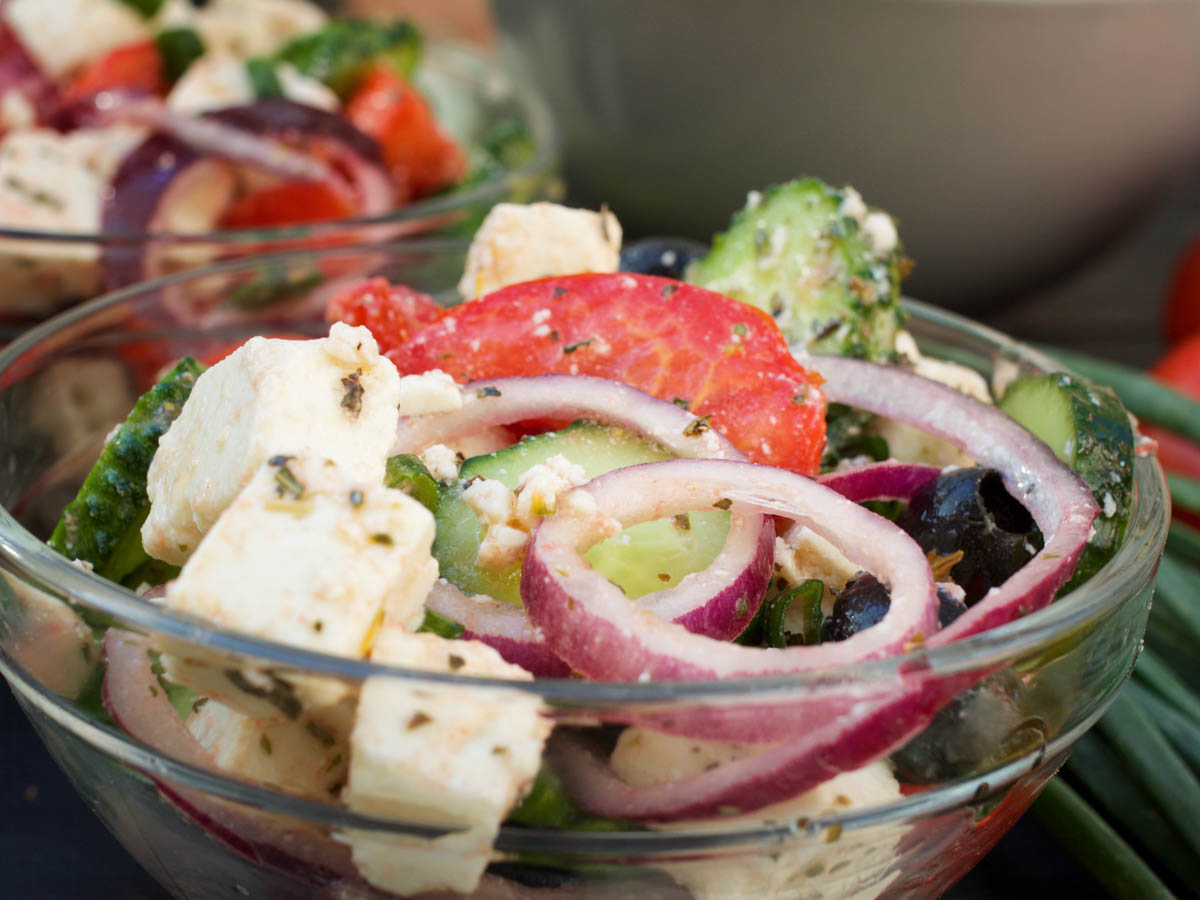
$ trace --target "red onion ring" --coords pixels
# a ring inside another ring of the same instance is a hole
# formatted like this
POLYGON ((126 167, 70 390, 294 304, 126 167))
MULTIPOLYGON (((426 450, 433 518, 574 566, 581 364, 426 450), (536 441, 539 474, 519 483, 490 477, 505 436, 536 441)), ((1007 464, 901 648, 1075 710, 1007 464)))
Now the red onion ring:
MULTIPOLYGON (((184 815, 252 863, 278 869, 315 882, 332 883, 347 879, 360 880, 348 846, 313 830, 283 826, 265 817, 247 812, 196 789, 179 787, 154 779, 158 788, 184 815)), ((167 758, 213 772, 221 772, 211 754, 194 738, 161 690, 151 667, 150 644, 145 637, 111 627, 105 634, 102 646, 107 668, 102 689, 103 703, 118 726, 128 734, 167 758)))
POLYGON ((818 481, 854 502, 861 502, 873 500, 909 500, 921 489, 937 479, 941 473, 941 469, 934 466, 897 462, 895 459, 832 472, 819 476, 818 481))
POLYGON ((428 609, 463 626, 463 638, 481 641, 496 649, 506 661, 520 666, 538 677, 566 677, 570 675, 570 667, 555 655, 546 644, 541 632, 532 625, 524 609, 483 595, 468 596, 456 587, 443 579, 438 579, 425 602, 428 609))
MULTIPOLYGON (((544 520, 533 533, 522 576, 521 592, 532 622, 542 629, 551 648, 576 670, 596 680, 711 680, 821 670, 898 654, 936 629, 937 593, 925 553, 898 527, 808 478, 780 469, 727 460, 699 459, 651 463, 614 470, 568 492, 560 501, 558 514, 544 520), (581 553, 619 525, 710 507, 728 497, 794 519, 837 545, 852 561, 878 576, 891 590, 890 610, 877 624, 843 641, 773 651, 714 641, 642 612, 615 586, 588 565, 581 553)), ((776 740, 774 724, 763 723, 752 741, 776 740)), ((784 732, 795 733, 793 721, 784 732)))
MULTIPOLYGON (((739 460, 745 457, 714 429, 695 429, 697 418, 685 410, 626 385, 592 376, 547 375, 496 379, 474 382, 463 387, 463 408, 443 414, 400 418, 392 453, 417 453, 434 443, 449 442, 486 428, 534 418, 585 418, 629 427, 681 457, 739 460)), ((728 641, 737 636, 757 610, 772 571, 774 531, 772 522, 765 515, 734 513, 724 547, 704 572, 690 574, 671 588, 647 595, 636 602, 641 608, 699 634, 728 641)), ((519 630, 506 603, 493 607, 478 605, 472 609, 473 632, 490 644, 489 635, 519 635, 518 646, 504 645, 521 655, 532 653, 530 638, 536 629, 519 630), (493 612, 498 620, 487 624, 480 619, 493 612)), ((523 666, 520 656, 508 660, 523 666)), ((492 644, 504 655, 504 646, 492 644)))
POLYGON ((1000 470, 1007 490, 1027 508, 1045 538, 1044 547, 1034 558, 945 629, 930 637, 929 646, 940 646, 997 627, 1048 604, 1073 571, 1099 509, 1087 486, 1050 448, 1001 411, 941 384, 902 369, 841 357, 815 357, 811 366, 823 376, 828 399, 905 422, 953 443, 982 465, 1000 470))

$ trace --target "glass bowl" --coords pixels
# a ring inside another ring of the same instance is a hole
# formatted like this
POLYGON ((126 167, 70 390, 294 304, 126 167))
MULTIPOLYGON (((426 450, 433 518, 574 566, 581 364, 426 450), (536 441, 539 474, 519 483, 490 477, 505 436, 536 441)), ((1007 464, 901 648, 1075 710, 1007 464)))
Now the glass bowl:
MULTIPOLYGON (((482 690, 488 681, 398 668, 314 653, 207 627, 79 570, 42 543, 107 435, 163 364, 185 352, 204 358, 256 333, 321 334, 323 300, 334 281, 377 274, 427 290, 449 303, 463 247, 452 240, 418 240, 369 248, 337 248, 228 262, 106 296, 33 329, 0 353, 0 589, 0 667, 49 750, 97 814, 148 872, 177 897, 380 897, 357 876, 337 835, 372 834, 419 869, 440 826, 436 818, 400 822, 215 771, 139 741, 115 726, 100 707, 98 645, 80 619, 114 625, 262 677, 324 679, 353 695, 364 682, 482 690), (266 277, 298 287, 249 313, 231 299, 266 277)), ((810 815, 782 820, 737 816, 655 830, 501 826, 476 897, 931 897, 943 891, 980 859, 1021 814, 1118 692, 1138 654, 1167 525, 1167 503, 1161 469, 1143 456, 1136 463, 1134 503, 1128 535, 1112 561, 1080 589, 1024 619, 944 648, 805 675, 695 683, 598 683, 552 679, 504 686, 543 698, 560 735, 611 737, 614 722, 732 707, 748 710, 810 697, 834 685, 868 692, 893 689, 904 672, 934 686, 973 685, 893 759, 918 752, 925 774, 882 802, 848 805, 839 798, 810 815)), ((989 330, 921 303, 910 302, 911 326, 926 353, 964 362, 984 373, 1047 370, 1050 360, 989 330)))
POLYGON ((532 155, 514 168, 495 170, 474 183, 411 203, 380 216, 294 226, 193 233, 63 233, 0 227, 0 269, 4 274, 4 289, 0 299, 0 339, 5 339, 67 307, 130 284, 222 259, 309 247, 349 246, 393 240, 412 235, 472 235, 491 206, 503 201, 524 202, 560 195, 558 135, 546 104, 533 84, 470 47, 442 42, 426 48, 417 81, 441 123, 467 151, 479 148, 483 138, 510 123, 517 123, 532 140, 532 155))

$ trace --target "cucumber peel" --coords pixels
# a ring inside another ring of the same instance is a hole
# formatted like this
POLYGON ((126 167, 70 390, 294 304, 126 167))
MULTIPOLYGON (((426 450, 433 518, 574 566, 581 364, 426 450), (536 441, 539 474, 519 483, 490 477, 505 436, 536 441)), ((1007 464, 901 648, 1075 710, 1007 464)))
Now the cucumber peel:
POLYGON ((899 304, 899 285, 908 264, 895 240, 877 250, 873 234, 866 224, 871 215, 884 216, 877 211, 867 211, 855 192, 830 186, 812 177, 772 187, 753 197, 733 219, 727 231, 714 237, 712 251, 688 267, 685 280, 760 308, 772 315, 790 342, 810 352, 886 360, 893 355, 896 334, 903 325, 904 314, 899 304))
POLYGON ((1071 467, 1087 485, 1101 509, 1093 524, 1093 535, 1085 547, 1074 574, 1062 591, 1067 592, 1087 580, 1112 557, 1123 540, 1128 523, 1133 490, 1134 436, 1128 412, 1112 390, 1066 373, 1052 373, 1019 379, 1009 386, 999 404, 1000 408, 1046 443, 1062 461, 1071 467))
POLYGON ((140 527, 148 512, 147 473, 160 439, 180 413, 203 367, 190 357, 185 357, 144 395, 137 400, 128 418, 111 436, 75 498, 65 508, 48 544, 67 558, 91 563, 97 574, 118 582, 151 561, 141 546, 140 527))

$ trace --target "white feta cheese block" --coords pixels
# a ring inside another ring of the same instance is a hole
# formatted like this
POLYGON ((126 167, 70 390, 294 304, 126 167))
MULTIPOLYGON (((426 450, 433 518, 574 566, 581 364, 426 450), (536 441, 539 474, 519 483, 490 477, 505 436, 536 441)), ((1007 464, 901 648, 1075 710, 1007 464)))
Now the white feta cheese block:
MULTIPOLYGON (((402 895, 434 890, 473 891, 487 863, 500 822, 529 788, 539 768, 543 745, 551 727, 538 697, 509 689, 411 683, 403 680, 373 676, 363 686, 352 736, 350 772, 341 798, 352 810, 410 821, 462 826, 464 830, 430 842, 399 835, 348 831, 340 837, 352 847, 354 862, 366 879, 375 886, 402 895)), ((503 661, 493 649, 477 641, 450 641, 431 634, 412 634, 389 624, 377 640, 372 660, 427 670, 526 681, 532 677, 521 668, 503 661)))
MULTIPOLYGON (((353 658, 366 658, 385 618, 411 625, 421 617, 424 600, 437 576, 437 565, 430 552, 435 529, 432 514, 403 491, 387 488, 374 479, 358 479, 318 456, 271 458, 229 506, 165 592, 164 605, 218 626, 302 648, 353 658)), ((300 708, 318 708, 339 702, 351 689, 339 680, 314 676, 286 676, 231 670, 227 661, 206 660, 194 647, 178 650, 164 641, 164 666, 170 678, 252 715, 295 715, 300 708)))
POLYGON ((302 0, 211 0, 194 18, 194 25, 209 51, 229 53, 242 59, 271 55, 289 41, 301 35, 320 29, 329 19, 316 4, 302 0))
MULTIPOLYGON (((754 848, 700 860, 663 864, 664 869, 699 900, 738 900, 745 897, 801 897, 822 900, 875 897, 895 873, 888 873, 903 828, 893 826, 846 833, 830 827, 814 834, 800 833, 795 839, 766 849, 754 848)), ((803 823, 898 800, 901 796, 898 784, 886 763, 879 762, 836 776, 805 793, 745 815, 723 816, 714 820, 667 823, 651 826, 659 830, 720 831, 803 823)), ((626 782, 640 786, 697 775, 713 766, 765 751, 766 747, 696 740, 633 727, 621 733, 610 761, 615 772, 626 782)))
POLYGON ((353 717, 353 702, 345 701, 317 716, 307 715, 297 719, 252 717, 217 701, 202 698, 196 702, 187 723, 188 730, 210 754, 221 770, 283 790, 322 801, 334 801, 344 784, 349 757, 348 736, 353 717))
MULTIPOLYGON (((109 181, 121 158, 145 136, 142 129, 119 126, 103 129, 81 129, 67 136, 45 128, 10 132, 0 142, 0 225, 10 228, 71 234, 94 234, 100 232, 102 206, 109 181)), ((0 239, 0 281, 5 286, 0 296, 0 309, 14 315, 46 316, 61 306, 93 297, 100 290, 99 249, 94 240, 31 241, 0 239)))
POLYGON ((167 0, 155 16, 145 19, 130 5, 117 0, 34 0, 7 0, 1 14, 45 74, 57 79, 119 46, 151 38, 163 28, 188 22, 191 17, 191 7, 188 0, 167 0))
POLYGON ((463 404, 462 391, 450 375, 439 369, 434 369, 424 373, 402 376, 400 382, 400 415, 405 416, 413 416, 433 414, 459 410, 463 404))
POLYGON ((617 219, 611 212, 574 209, 546 202, 525 205, 502 203, 493 207, 474 236, 468 251, 466 267, 457 289, 463 298, 469 300, 510 284, 545 277, 586 272, 607 273, 618 271, 622 232, 617 219))
POLYGON ((375 340, 366 328, 334 323, 328 338, 309 341, 254 338, 200 376, 179 418, 161 440, 148 472, 149 515, 142 529, 143 544, 150 556, 181 565, 265 460, 275 455, 309 454, 334 461, 349 477, 370 485, 383 483, 388 449, 394 439, 398 416, 399 376, 392 362, 379 355, 375 340))
MULTIPOLYGON (((256 98, 244 59, 227 52, 219 52, 206 55, 192 64, 171 90, 167 98, 167 106, 175 112, 192 115, 211 110, 252 103, 256 98)), ((335 110, 339 104, 337 96, 321 82, 303 75, 290 65, 279 65, 274 68, 285 98, 327 110, 335 110)))

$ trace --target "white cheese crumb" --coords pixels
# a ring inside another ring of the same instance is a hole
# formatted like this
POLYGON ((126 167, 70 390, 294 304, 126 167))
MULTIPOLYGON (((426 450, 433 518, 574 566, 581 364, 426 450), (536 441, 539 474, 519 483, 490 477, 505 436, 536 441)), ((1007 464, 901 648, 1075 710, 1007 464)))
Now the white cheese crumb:
POLYGON ((449 482, 455 480, 459 473, 459 454, 449 446, 442 444, 434 444, 424 450, 420 455, 420 459, 436 480, 443 482, 449 482))
POLYGON ((399 382, 399 395, 398 406, 400 415, 405 416, 423 415, 453 411, 461 408, 463 404, 462 390, 450 375, 439 369, 434 369, 421 374, 402 376, 399 382))

